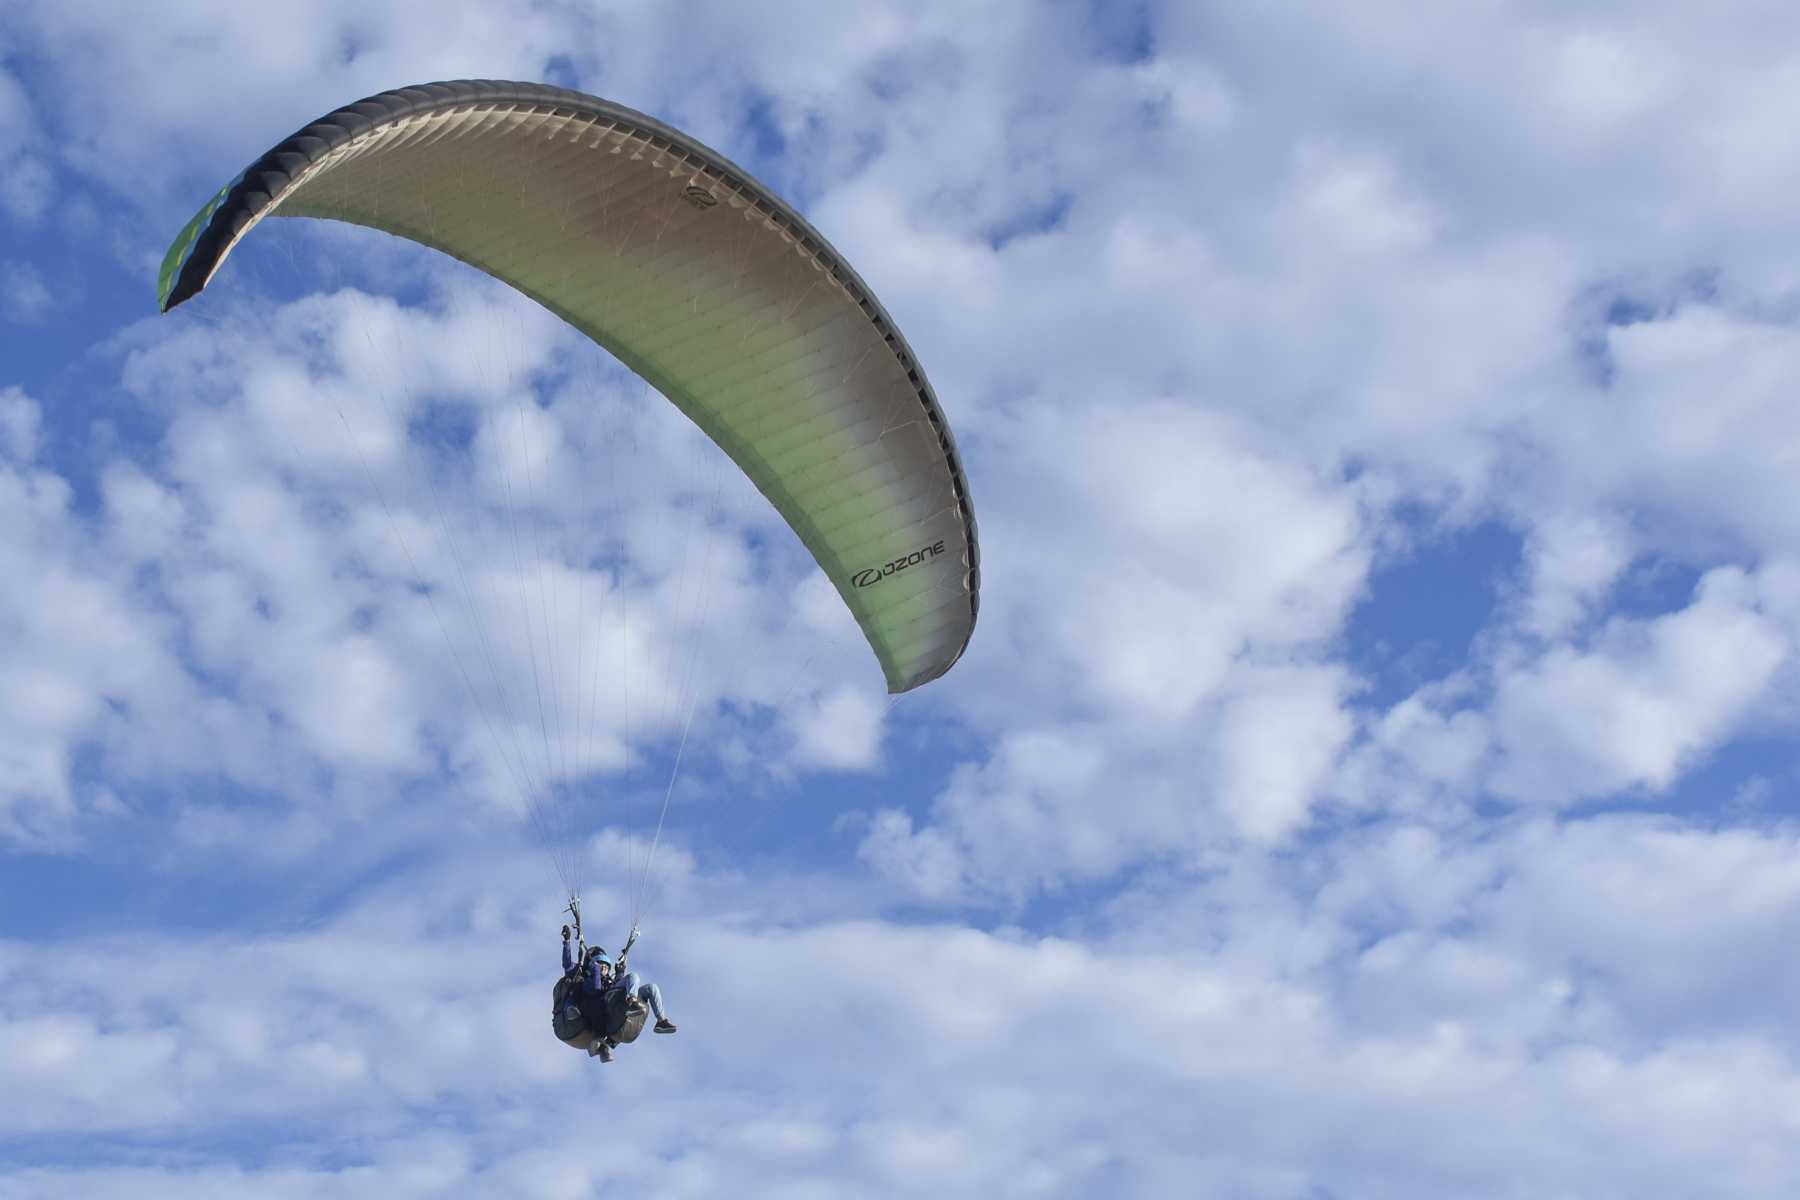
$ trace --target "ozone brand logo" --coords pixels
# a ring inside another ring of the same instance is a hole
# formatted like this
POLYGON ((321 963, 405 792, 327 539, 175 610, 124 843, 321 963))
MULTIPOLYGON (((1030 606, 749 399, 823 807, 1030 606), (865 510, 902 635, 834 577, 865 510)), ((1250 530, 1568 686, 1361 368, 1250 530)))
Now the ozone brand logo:
POLYGON ((858 572, 850 578, 852 583, 858 589, 870 586, 909 568, 930 560, 943 553, 945 549, 945 541, 941 539, 936 542, 895 559, 878 568, 869 568, 858 572))

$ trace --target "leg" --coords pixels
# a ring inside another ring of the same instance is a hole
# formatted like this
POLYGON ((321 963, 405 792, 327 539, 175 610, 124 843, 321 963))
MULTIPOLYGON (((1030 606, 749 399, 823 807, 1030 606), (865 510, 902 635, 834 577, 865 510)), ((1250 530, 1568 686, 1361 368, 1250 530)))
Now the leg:
POLYGON ((634 994, 641 1000, 647 1004, 658 1023, 666 1023, 666 1017, 659 988, 653 983, 645 983, 638 987, 634 994))
POLYGON ((660 1033, 674 1033, 677 1027, 667 1019, 659 988, 653 983, 644 983, 636 972, 628 972, 618 980, 618 985, 626 990, 627 994, 636 998, 648 1006, 656 1021, 654 1030, 660 1033))

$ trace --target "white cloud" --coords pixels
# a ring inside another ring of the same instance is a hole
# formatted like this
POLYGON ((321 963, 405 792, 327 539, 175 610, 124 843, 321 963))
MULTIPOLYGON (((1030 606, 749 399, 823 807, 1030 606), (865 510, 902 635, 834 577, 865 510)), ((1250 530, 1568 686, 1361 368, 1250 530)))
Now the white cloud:
POLYGON ((1354 501, 1265 450, 1226 420, 1170 402, 1083 411, 1066 402, 1039 406, 987 434, 1007 450, 994 453, 993 500, 984 507, 984 631, 961 670, 979 677, 965 686, 1002 693, 1008 719, 1017 719, 1021 696, 1037 711, 1057 715, 1097 704, 1146 721, 1181 721, 1223 687, 1235 657, 1247 648, 1290 646, 1329 636, 1344 616, 1368 563, 1354 501))
MULTIPOLYGON (((1789 508, 1774 502, 1800 448, 1800 418, 1793 413, 1786 381, 1800 359, 1800 334, 1787 325, 1722 305, 1686 304, 1665 318, 1607 329, 1605 343, 1617 367, 1609 404, 1571 405, 1546 419, 1544 440, 1582 492, 1641 511, 1664 539, 1688 553, 1752 547, 1792 554, 1800 543, 1800 527, 1789 508)), ((1745 296, 1746 306, 1763 303, 1745 296)))
POLYGON ((54 176, 51 168, 38 158, 27 154, 13 158, 0 177, 0 204, 14 219, 27 226, 35 224, 49 209, 55 194, 54 176))
POLYGON ((1227 705, 1214 743, 1221 800, 1244 837, 1254 842, 1280 842, 1306 825, 1311 808, 1353 729, 1343 705, 1344 679, 1336 670, 1287 668, 1259 672, 1227 705))
POLYGON ((1189 893, 1215 906, 1209 931, 1196 931, 1186 908, 1157 906, 1083 940, 843 919, 785 879, 696 878, 704 904, 661 913, 635 959, 664 989, 683 1029, 675 1039, 644 1038, 605 1068, 552 1042, 541 1021, 554 933, 517 862, 445 863, 440 874, 399 880, 318 929, 282 936, 185 939, 148 935, 0 949, 10 1008, 0 1031, 33 1086, 0 1107, 8 1131, 173 1141, 281 1130, 283 1139, 355 1139, 328 1175, 302 1154, 174 1168, 123 1156, 28 1176, 51 1191, 124 1179, 167 1190, 214 1175, 354 1196, 451 1185, 463 1194, 559 1195, 593 1184, 591 1156, 547 1152, 541 1130, 590 1093, 585 1074, 655 1102, 608 1110, 618 1151, 603 1163, 611 1187, 659 1180, 703 1192, 731 1183, 742 1194, 987 1192, 1016 1182, 1050 1196, 1102 1187, 1121 1195, 1161 1195, 1175 1179, 1202 1177, 1224 1192, 1282 1195, 1326 1185, 1353 1195, 1512 1195, 1508 1188, 1575 1186, 1593 1196, 1719 1185, 1767 1195, 1798 1178, 1786 1122, 1800 1082, 1774 1045, 1739 1035, 1718 1000, 1742 996, 1761 1020, 1791 1006, 1784 955, 1732 957, 1706 939, 1790 938, 1796 876, 1791 838, 1732 837, 1613 818, 1567 828, 1538 822, 1491 842, 1452 842, 1403 828, 1340 844, 1327 856, 1331 883, 1308 898, 1299 872, 1265 896, 1239 890, 1229 873, 1189 893), (406 1173, 420 1152, 417 1111, 468 1111, 474 1131, 433 1148, 431 1180, 406 1173), (69 990, 109 996, 104 1015, 67 1008, 69 990), (1296 957, 1293 938, 1337 949, 1296 957), (1289 937, 1262 936, 1291 919, 1301 924, 1289 937), (771 922, 763 905, 802 906, 771 922))
MULTIPOLYGON (((377 9, 349 3, 315 5, 254 18, 227 2, 204 0, 165 7, 149 20, 125 5, 94 3, 39 7, 14 35, 44 56, 43 70, 59 98, 60 154, 71 165, 98 178, 130 176, 162 198, 171 184, 196 185, 176 167, 202 155, 213 158, 208 176, 214 188, 275 141, 342 103, 392 87, 444 78, 536 76, 549 56, 566 51, 585 22, 573 14, 522 4, 460 8, 448 16, 424 4, 392 4, 377 9), (106 89, 78 86, 82 79, 107 78, 106 89), (195 81, 192 86, 170 87, 169 80, 195 81)), ((183 197, 192 210, 204 193, 183 197)))
POLYGON ((1462 811, 1475 800, 1475 786, 1491 752, 1491 721, 1485 713, 1466 707, 1465 689, 1447 685, 1425 689, 1395 705, 1370 724, 1363 738, 1346 757, 1345 768, 1334 784, 1354 806, 1389 811, 1462 811))
POLYGON ((28 264, 18 263, 0 264, 0 311, 9 321, 19 324, 37 324, 57 305, 57 301, 48 288, 39 272, 28 264))
POLYGON ((910 894, 932 904, 962 903, 967 897, 968 882, 963 853, 948 833, 939 828, 915 829, 912 819, 903 812, 889 808, 875 814, 858 848, 858 857, 910 894))
POLYGON ((23 86, 11 71, 0 71, 0 155, 9 155, 34 139, 37 131, 31 102, 23 86))
POLYGON ((818 697, 790 718, 795 728, 796 738, 795 760, 798 764, 844 770, 867 770, 879 762, 881 729, 887 706, 878 695, 848 687, 841 687, 818 697))
POLYGON ((1181 809, 1198 798, 1191 784, 1158 781, 1146 774, 1142 760, 1119 756, 1101 730, 1079 724, 1015 730, 1001 738, 987 762, 959 766, 932 809, 940 828, 928 824, 916 830, 901 813, 881 812, 858 853, 893 881, 918 889, 919 898, 936 902, 979 903, 993 894, 1016 901, 1041 888, 1058 888, 1064 881, 1105 877, 1139 854, 1161 847, 1186 845, 1194 834, 1181 809))
POLYGON ((1546 639, 1566 635, 1581 621, 1630 561, 1630 541, 1615 523, 1588 512, 1578 516, 1547 515, 1535 525, 1528 553, 1530 577, 1523 621, 1526 631, 1546 639))
POLYGON ((12 463, 28 463, 36 457, 41 421, 41 409, 22 389, 15 387, 0 388, 0 439, 0 446, 12 463))
POLYGON ((32 842, 60 842, 79 800, 70 772, 76 748, 97 735, 116 704, 167 687, 171 665, 156 617, 133 601, 126 581, 94 548, 90 535, 72 511, 71 489, 63 479, 37 465, 42 410, 19 389, 0 390, 0 512, 0 570, 10 582, 0 593, 0 626, 9 632, 8 665, 0 684, 0 836, 32 842))
POLYGON ((54 193, 53 175, 40 154, 43 138, 28 92, 13 73, 0 67, 0 209, 18 223, 27 227, 35 225, 48 208, 54 193))
POLYGON ((1188 725, 1148 735, 1123 724, 1073 723, 1015 730, 1002 737, 988 760, 959 767, 933 804, 928 825, 892 809, 875 814, 858 855, 913 899, 936 904, 1018 903, 1043 888, 1051 891, 1107 877, 1136 862, 1168 856, 1194 864, 1241 842, 1262 846, 1284 842, 1308 825, 1352 725, 1342 706, 1343 676, 1333 669, 1289 667, 1245 670, 1241 681, 1208 713, 1188 725))
POLYGON ((1505 675, 1499 682, 1495 702, 1496 734, 1504 755, 1494 784, 1501 793, 1531 803, 1556 803, 1640 787, 1658 790, 1669 787, 1682 767, 1730 736, 1791 652, 1791 636, 1759 610, 1754 580, 1735 568, 1722 568, 1704 577, 1689 608, 1647 621, 1613 619, 1590 653, 1559 647, 1505 675))

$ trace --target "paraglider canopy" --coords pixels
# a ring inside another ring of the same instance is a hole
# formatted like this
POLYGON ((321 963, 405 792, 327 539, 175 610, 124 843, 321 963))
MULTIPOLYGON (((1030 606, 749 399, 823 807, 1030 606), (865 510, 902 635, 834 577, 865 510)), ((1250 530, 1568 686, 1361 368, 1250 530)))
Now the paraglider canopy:
POLYGON ((512 285, 602 345, 674 403, 732 458, 799 536, 849 607, 896 694, 938 678, 958 660, 972 635, 978 607, 979 562, 975 520, 956 446, 931 386, 898 329, 860 277, 809 223, 745 171, 691 138, 643 114, 578 92, 529 83, 458 80, 387 91, 332 113, 275 146, 211 198, 171 246, 158 280, 164 311, 202 291, 238 241, 268 215, 328 218, 379 229, 436 248, 512 285))

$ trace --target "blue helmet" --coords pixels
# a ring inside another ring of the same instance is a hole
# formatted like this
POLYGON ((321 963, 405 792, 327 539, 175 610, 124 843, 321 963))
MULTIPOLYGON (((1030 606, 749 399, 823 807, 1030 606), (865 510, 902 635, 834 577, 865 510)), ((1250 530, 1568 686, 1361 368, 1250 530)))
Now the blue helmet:
POLYGON ((589 961, 603 963, 610 967, 614 965, 611 958, 602 947, 594 946, 589 949, 588 955, 589 961))

